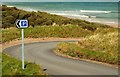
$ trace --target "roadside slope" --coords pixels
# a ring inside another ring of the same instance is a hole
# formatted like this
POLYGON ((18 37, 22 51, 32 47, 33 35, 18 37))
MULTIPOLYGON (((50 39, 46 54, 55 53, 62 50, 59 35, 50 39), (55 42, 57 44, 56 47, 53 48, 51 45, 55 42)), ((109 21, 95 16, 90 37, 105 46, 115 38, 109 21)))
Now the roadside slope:
MULTIPOLYGON (((92 63, 76 60, 66 58, 55 55, 52 50, 56 47, 57 43, 62 42, 60 41, 55 41, 57 42, 53 41, 55 42, 40 42, 28 44, 25 45, 25 57, 26 61, 36 62, 34 63, 39 64, 43 65, 42 66, 42 68, 46 68, 47 70, 46 72, 50 75, 117 75, 118 73, 118 69, 103 65, 92 63)), ((6 53, 19 59, 21 59, 21 46, 19 45, 15 46, 13 46, 5 49, 4 51, 6 51, 3 53, 6 53)))

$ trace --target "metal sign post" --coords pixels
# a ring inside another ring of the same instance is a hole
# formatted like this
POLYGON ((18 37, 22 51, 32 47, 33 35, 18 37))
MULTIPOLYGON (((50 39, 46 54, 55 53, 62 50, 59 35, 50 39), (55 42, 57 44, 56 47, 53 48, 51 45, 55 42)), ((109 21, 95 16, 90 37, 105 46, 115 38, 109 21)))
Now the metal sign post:
POLYGON ((20 28, 21 29, 22 39, 22 69, 24 69, 24 29, 28 27, 28 20, 17 20, 16 23, 17 28, 20 28))
POLYGON ((24 29, 20 30, 22 31, 21 35, 22 33, 22 69, 24 69, 24 29))

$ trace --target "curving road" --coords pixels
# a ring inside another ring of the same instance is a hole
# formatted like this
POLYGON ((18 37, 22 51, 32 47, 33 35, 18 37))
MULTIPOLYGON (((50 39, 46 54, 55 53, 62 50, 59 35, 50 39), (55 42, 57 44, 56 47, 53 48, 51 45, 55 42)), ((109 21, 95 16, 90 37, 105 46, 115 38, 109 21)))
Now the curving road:
MULTIPOLYGON (((52 50, 56 47, 57 43, 61 41, 54 41, 52 42, 40 42, 28 44, 25 45, 25 60, 28 61, 34 62, 40 65, 40 67, 41 65, 43 69, 44 68, 48 69, 45 71, 50 75, 118 75, 118 69, 111 67, 99 64, 92 63, 83 61, 75 60, 62 57, 55 55, 52 50)), ((21 59, 21 45, 18 45, 14 46, 4 49, 4 53, 6 53, 19 59, 21 59)), ((67 40, 66 42, 68 42, 67 40)))

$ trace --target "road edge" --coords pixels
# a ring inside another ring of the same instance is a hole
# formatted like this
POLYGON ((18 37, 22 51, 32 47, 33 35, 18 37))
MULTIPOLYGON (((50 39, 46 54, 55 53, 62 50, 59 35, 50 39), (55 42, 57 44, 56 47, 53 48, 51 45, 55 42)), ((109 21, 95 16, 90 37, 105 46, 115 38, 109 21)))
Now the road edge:
MULTIPOLYGON (((24 40, 25 44, 28 44, 38 42, 45 42, 58 41, 63 41, 70 40, 68 41, 73 40, 74 40, 78 41, 82 39, 80 38, 55 38, 53 37, 49 38, 45 37, 47 38, 25 38, 24 40)), ((115 65, 101 62, 91 60, 87 59, 82 59, 74 57, 69 56, 64 54, 62 54, 58 52, 54 49, 53 51, 55 54, 55 55, 67 58, 78 60, 89 62, 100 64, 112 67, 117 68, 118 68, 118 65, 115 65)), ((12 46, 20 45, 21 43, 21 39, 16 39, 14 40, 13 40, 9 42, 7 42, 0 44, 0 48, 2 48, 1 52, 5 49, 12 46)))
POLYGON ((80 60, 80 58, 72 57, 71 56, 60 53, 56 50, 54 48, 53 52, 56 53, 54 54, 58 56, 67 58, 77 60, 88 62, 99 64, 100 64, 111 67, 115 68, 119 68, 119 66, 117 65, 110 64, 101 62, 90 60, 89 59, 85 59, 81 58, 80 60))

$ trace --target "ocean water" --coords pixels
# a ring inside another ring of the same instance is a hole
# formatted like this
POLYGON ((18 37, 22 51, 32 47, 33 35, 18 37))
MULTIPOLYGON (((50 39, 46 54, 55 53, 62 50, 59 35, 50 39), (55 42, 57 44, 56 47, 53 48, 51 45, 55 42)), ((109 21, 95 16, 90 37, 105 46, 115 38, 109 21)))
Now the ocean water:
POLYGON ((119 14, 118 7, 118 3, 116 2, 6 2, 2 4, 5 4, 11 7, 11 6, 15 6, 15 7, 29 11, 41 11, 48 12, 48 13, 60 15, 68 17, 76 18, 85 20, 93 22, 102 23, 113 25, 118 24, 118 12, 119 14))

